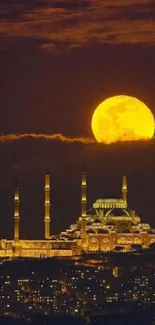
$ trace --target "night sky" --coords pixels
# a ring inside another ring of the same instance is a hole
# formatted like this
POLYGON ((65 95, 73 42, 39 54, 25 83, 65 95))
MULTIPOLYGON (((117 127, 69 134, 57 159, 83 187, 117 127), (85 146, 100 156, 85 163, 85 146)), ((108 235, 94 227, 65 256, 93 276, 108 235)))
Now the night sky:
MULTIPOLYGON (((12 134, 36 133, 51 134, 60 133, 67 137, 92 137, 91 124, 91 118, 94 110, 101 101, 108 97, 119 94, 124 94, 134 96, 145 102, 155 115, 155 1, 143 0, 95 0, 89 1, 55 0, 0 0, 0 134, 12 134)), ((81 165, 84 158, 86 160, 88 179, 88 207, 99 197, 104 196, 111 186, 116 197, 120 195, 122 175, 128 175, 129 195, 129 205, 136 210, 145 222, 150 222, 155 228, 155 140, 146 142, 128 143, 120 143, 111 145, 95 144, 66 143, 59 141, 27 138, 0 144, 0 238, 13 238, 13 198, 14 182, 17 176, 20 184, 21 216, 21 238, 42 238, 44 231, 43 225, 44 211, 44 176, 46 159, 49 163, 51 178, 52 229, 54 233, 63 230, 78 218, 80 214, 80 199, 81 165)))

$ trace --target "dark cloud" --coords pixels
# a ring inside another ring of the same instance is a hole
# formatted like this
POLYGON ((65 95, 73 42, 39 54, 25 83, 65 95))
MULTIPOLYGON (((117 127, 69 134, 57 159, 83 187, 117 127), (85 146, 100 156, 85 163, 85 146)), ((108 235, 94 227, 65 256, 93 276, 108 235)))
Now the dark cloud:
MULTIPOLYGON (((107 42, 112 43, 131 43, 154 44, 155 16, 155 12, 154 3, 151 1, 143 0, 135 2, 131 0, 125 1, 104 1, 96 0, 94 1, 70 1, 68 4, 68 1, 44 1, 34 2, 30 4, 20 3, 15 4, 10 7, 6 4, 1 5, 2 10, 1 12, 0 31, 13 38, 22 37, 29 38, 44 39, 44 43, 45 45, 45 40, 54 43, 66 44, 66 48, 70 44, 91 45, 93 40, 103 43, 107 42), (142 20, 144 24, 140 24, 142 20)), ((65 46, 63 48, 65 52, 65 46)))

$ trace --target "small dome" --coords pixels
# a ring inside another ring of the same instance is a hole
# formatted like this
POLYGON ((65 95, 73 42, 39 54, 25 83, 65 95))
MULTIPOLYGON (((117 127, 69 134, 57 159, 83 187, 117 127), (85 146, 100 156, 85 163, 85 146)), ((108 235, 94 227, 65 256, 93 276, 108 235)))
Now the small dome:
POLYGON ((114 216, 118 217, 116 216, 120 217, 118 216, 124 216, 122 217, 126 216, 129 217, 130 215, 130 211, 128 209, 122 208, 115 208, 111 209, 111 210, 107 212, 106 216, 111 216, 109 215, 114 216))

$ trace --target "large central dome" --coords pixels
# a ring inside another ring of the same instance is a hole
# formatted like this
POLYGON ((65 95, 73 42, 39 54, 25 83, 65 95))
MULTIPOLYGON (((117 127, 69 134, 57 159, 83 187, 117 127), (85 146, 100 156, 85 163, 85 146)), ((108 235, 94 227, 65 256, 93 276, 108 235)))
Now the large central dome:
POLYGON ((98 210, 99 209, 105 209, 109 208, 107 209, 116 208, 124 208, 126 207, 126 203, 123 199, 119 198, 99 198, 101 199, 97 199, 95 203, 93 204, 93 208, 98 210))

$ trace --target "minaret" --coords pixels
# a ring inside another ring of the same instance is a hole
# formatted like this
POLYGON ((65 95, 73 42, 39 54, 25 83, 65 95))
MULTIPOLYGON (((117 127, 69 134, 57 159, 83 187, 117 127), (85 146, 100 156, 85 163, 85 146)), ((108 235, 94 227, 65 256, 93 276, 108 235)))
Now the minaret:
POLYGON ((86 194, 87 189, 86 176, 86 172, 85 163, 83 163, 82 170, 82 175, 81 192, 82 195, 81 200, 81 224, 82 234, 82 238, 85 238, 86 236, 86 214, 87 198, 87 192, 86 194))
POLYGON ((50 177, 49 173, 48 164, 46 164, 46 168, 45 181, 45 189, 44 187, 45 195, 45 204, 44 202, 45 212, 44 220, 45 226, 45 237, 46 239, 50 239, 50 220, 51 222, 50 217, 50 177))
POLYGON ((19 228, 20 216, 19 207, 20 203, 19 196, 19 186, 17 180, 15 184, 14 195, 14 240, 17 241, 19 240, 19 228))
POLYGON ((124 202, 126 205, 127 208, 127 176, 123 176, 122 189, 122 198, 124 202))

